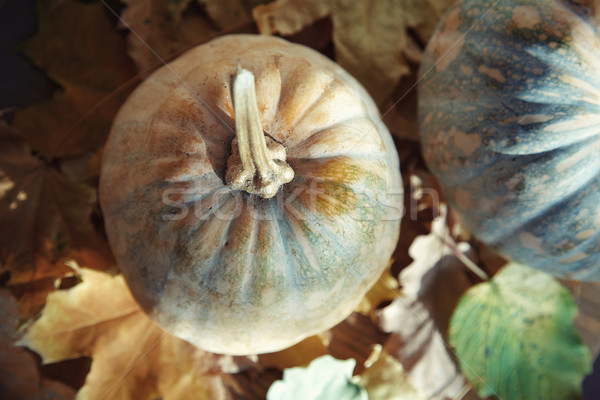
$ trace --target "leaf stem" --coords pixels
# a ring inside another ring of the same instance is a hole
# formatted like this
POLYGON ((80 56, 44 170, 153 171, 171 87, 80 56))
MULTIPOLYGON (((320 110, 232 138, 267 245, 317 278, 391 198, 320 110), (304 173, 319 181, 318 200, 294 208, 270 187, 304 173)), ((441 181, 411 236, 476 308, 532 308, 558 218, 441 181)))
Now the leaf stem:
POLYGON ((489 281, 490 279, 489 275, 482 269, 458 249, 455 243, 451 239, 449 240, 443 237, 438 236, 441 241, 450 248, 452 252, 464 265, 481 279, 484 281, 489 281))

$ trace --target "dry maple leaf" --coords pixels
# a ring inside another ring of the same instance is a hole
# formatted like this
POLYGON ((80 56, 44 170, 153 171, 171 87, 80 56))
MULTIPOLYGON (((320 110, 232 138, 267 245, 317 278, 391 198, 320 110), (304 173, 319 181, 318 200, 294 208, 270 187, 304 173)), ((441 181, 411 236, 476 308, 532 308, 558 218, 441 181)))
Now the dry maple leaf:
POLYGON ((35 400, 44 399, 65 400, 74 398, 75 392, 67 386, 59 382, 40 377, 34 357, 25 349, 12 344, 19 337, 16 332, 19 319, 16 302, 7 289, 0 289, 0 394, 3 399, 35 400))
POLYGON ((230 398, 218 373, 218 356, 198 349, 187 343, 168 334, 157 326, 143 313, 130 294, 121 275, 113 276, 106 273, 77 267, 73 265, 83 282, 70 289, 50 293, 41 317, 31 326, 19 344, 24 345, 40 354, 44 363, 50 363, 86 355, 93 358, 91 369, 83 386, 77 394, 77 399, 153 399, 159 396, 163 399, 225 399, 230 398))
POLYGON ((285 35, 291 35, 320 19, 330 17, 333 24, 333 37, 336 61, 358 79, 380 105, 387 99, 402 77, 410 72, 409 63, 417 63, 420 59, 422 49, 432 33, 444 10, 450 6, 453 0, 372 0, 364 1, 342 0, 308 0, 304 1, 290 0, 278 0, 265 6, 259 6, 254 9, 253 15, 261 33, 266 34, 279 33, 285 35))
POLYGON ((4 124, 0 122, 0 184, 4 188, 0 193, 0 254, 1 271, 10 271, 9 284, 16 285, 61 276, 69 270, 62 261, 66 256, 75 257, 83 263, 98 268, 105 268, 112 263, 112 256, 106 240, 95 230, 90 218, 95 208, 95 189, 69 180, 50 162, 32 156, 28 146, 11 130, 4 124))
POLYGON ((17 111, 13 125, 27 141, 31 148, 49 158, 77 155, 98 148, 106 140, 112 120, 129 88, 125 83, 134 75, 133 67, 126 54, 124 41, 114 30, 105 14, 101 3, 86 4, 75 0, 37 0, 37 11, 39 27, 36 35, 21 45, 23 52, 56 83, 61 87, 50 100, 17 111))

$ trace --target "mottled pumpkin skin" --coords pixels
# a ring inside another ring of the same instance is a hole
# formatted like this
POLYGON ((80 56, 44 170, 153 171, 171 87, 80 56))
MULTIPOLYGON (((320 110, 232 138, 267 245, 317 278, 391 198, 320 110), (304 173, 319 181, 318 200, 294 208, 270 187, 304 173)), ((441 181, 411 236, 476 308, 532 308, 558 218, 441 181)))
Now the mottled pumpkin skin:
POLYGON ((249 354, 276 351, 335 325, 349 314, 387 266, 399 235, 399 224, 402 213, 402 194, 398 157, 391 136, 380 121, 376 107, 362 87, 339 66, 311 49, 268 36, 237 35, 220 38, 191 50, 150 76, 129 98, 117 116, 104 153, 100 185, 100 199, 109 241, 132 292, 145 311, 167 331, 204 349, 218 353, 249 354), (282 187, 275 198, 267 199, 230 189, 223 182, 234 133, 234 122, 231 85, 239 65, 255 75, 258 106, 264 131, 287 148, 287 162, 295 171, 294 179, 282 187))
POLYGON ((492 8, 490 1, 468 0, 449 12, 429 44, 423 61, 419 88, 420 124, 423 154, 431 170, 438 176, 448 200, 461 217, 467 228, 508 257, 562 277, 600 281, 600 33, 587 9, 572 1, 549 0, 545 1, 522 0, 498 1, 492 8))

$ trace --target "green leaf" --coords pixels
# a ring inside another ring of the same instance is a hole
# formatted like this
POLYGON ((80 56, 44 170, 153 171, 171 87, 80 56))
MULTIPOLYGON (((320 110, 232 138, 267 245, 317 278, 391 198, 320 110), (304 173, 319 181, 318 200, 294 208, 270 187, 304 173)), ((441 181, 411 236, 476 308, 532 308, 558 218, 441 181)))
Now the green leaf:
POLYGON ((327 400, 331 399, 342 400, 368 400, 367 392, 361 387, 351 381, 353 371, 356 363, 355 359, 349 359, 344 361, 338 360, 328 355, 313 360, 307 368, 301 367, 290 368, 284 370, 283 380, 275 381, 267 392, 267 400, 327 400))
POLYGON ((583 344, 574 327, 573 320, 577 310, 567 290, 546 273, 512 263, 502 269, 492 280, 472 287, 461 299, 452 317, 450 325, 450 343, 454 348, 464 373, 482 397, 494 395, 501 399, 520 400, 564 400, 580 398, 582 380, 591 369, 590 351, 583 344))

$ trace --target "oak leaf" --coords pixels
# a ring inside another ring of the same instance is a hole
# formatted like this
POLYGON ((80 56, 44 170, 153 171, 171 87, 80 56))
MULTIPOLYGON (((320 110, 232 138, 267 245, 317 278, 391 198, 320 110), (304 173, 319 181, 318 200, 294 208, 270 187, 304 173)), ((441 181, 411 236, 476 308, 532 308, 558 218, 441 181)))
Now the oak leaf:
POLYGON ((121 275, 113 276, 107 273, 78 267, 72 263, 82 282, 70 289, 53 292, 48 297, 46 306, 41 316, 29 329, 19 344, 27 346, 41 355, 43 363, 50 363, 85 355, 93 358, 91 369, 83 386, 77 394, 78 399, 153 399, 159 396, 164 399, 227 399, 229 396, 220 378, 217 363, 219 356, 199 350, 190 344, 170 335, 154 324, 141 310, 132 297, 121 275))

